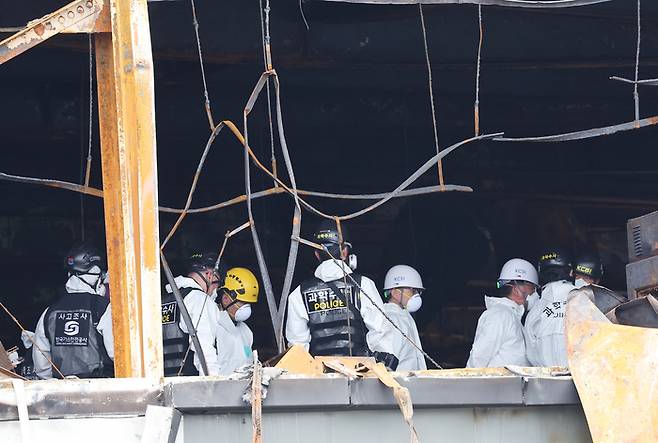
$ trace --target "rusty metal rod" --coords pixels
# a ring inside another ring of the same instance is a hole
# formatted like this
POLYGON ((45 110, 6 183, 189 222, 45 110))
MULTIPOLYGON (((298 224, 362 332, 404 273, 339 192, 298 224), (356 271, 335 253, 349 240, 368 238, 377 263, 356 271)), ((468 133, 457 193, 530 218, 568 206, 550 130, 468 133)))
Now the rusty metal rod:
POLYGON ((243 112, 243 116, 244 134, 243 138, 244 154, 245 193, 247 197, 246 201, 253 243, 263 284, 275 338, 277 344, 281 343, 277 326, 277 321, 278 315, 277 304, 275 299, 267 265, 263 254, 257 229, 253 215, 251 195, 250 160, 253 154, 249 148, 248 137, 248 117, 268 78, 271 73, 268 70, 261 75, 245 105, 243 112))
POLYGON ((183 210, 168 234, 162 243, 161 250, 163 250, 166 245, 175 233, 185 217, 191 205, 193 196, 206 159, 215 139, 224 126, 225 124, 221 123, 212 130, 201 157, 194 176, 192 182, 185 205, 183 210))
POLYGON ((81 185, 74 183, 50 179, 45 179, 8 174, 0 172, 0 180, 10 181, 14 182, 40 185, 54 188, 63 189, 102 198, 103 196, 103 191, 99 189, 81 185))
MULTIPOLYGON (((436 152, 438 155, 440 150, 439 145, 435 103, 433 89, 433 78, 428 45, 426 27, 422 5, 420 2, 418 5, 422 35, 424 47, 424 53, 426 62, 428 78, 428 91, 430 102, 433 127, 433 132, 436 152)), ((444 187, 444 176, 441 158, 437 163, 438 180, 441 187, 444 187)))
MULTIPOLYGON (((34 339, 31 334, 26 334, 27 338, 31 341, 33 345, 43 356, 61 377, 62 379, 66 377, 64 375, 60 370, 54 363, 50 357, 39 347, 34 339)), ((26 331, 26 330, 20 322, 9 310, 1 301, 0 306, 5 312, 14 322, 21 330, 21 332, 26 331)))
POLYGON ((283 123, 280 94, 280 83, 277 75, 275 73, 273 80, 275 88, 276 100, 276 107, 277 127, 284 160, 291 183, 295 205, 292 220, 292 228, 291 239, 285 277, 279 302, 277 323, 279 332, 278 343, 279 351, 282 352, 285 348, 285 343, 283 331, 286 305, 288 296, 291 288, 298 254, 299 244, 294 237, 299 237, 301 230, 302 211, 301 210, 294 170, 287 145, 283 123))
POLYGON ((199 341, 194 324, 185 305, 183 298, 173 276, 163 251, 161 249, 160 254, 161 264, 165 273, 165 276, 171 288, 182 316, 184 322, 188 330, 188 334, 193 342, 195 349, 195 355, 198 355, 200 363, 202 367, 203 375, 209 375, 206 359, 199 341))
POLYGON ((625 78, 616 76, 610 76, 612 77, 608 77, 612 80, 619 81, 627 83, 641 85, 654 86, 658 86, 658 78, 656 79, 651 79, 637 80, 637 81, 630 79, 625 78))
POLYGON ((480 111, 479 107, 480 103, 479 99, 480 93, 480 82, 481 60, 481 54, 483 42, 483 34, 482 9, 482 5, 478 5, 479 40, 477 53, 476 74, 475 90, 474 113, 474 135, 477 136, 480 134, 480 111))
POLYGON ((562 8, 591 5, 608 2, 612 0, 562 0, 548 1, 526 0, 321 0, 327 2, 354 3, 361 4, 398 5, 423 4, 428 5, 451 4, 473 4, 487 6, 497 6, 527 8, 545 8, 549 9, 554 8, 562 8))
MULTIPOLYGON (((103 198, 103 191, 96 188, 79 185, 74 183, 56 180, 18 176, 0 173, 0 180, 29 184, 34 184, 77 192, 103 198)), ((299 189, 297 194, 312 197, 347 200, 377 200, 385 197, 389 193, 363 194, 342 194, 314 191, 308 191, 299 189)), ((247 201, 244 194, 220 203, 204 207, 188 209, 187 214, 204 213, 235 205, 247 201)), ((404 190, 394 197, 399 198, 441 192, 440 186, 429 186, 425 187, 404 190)), ((252 193, 252 200, 272 195, 285 194, 285 190, 279 186, 252 193)), ((474 190, 468 186, 445 184, 445 192, 471 192, 474 190)), ((185 209, 160 206, 158 211, 166 213, 180 214, 185 209)))
POLYGON ((559 142, 585 139, 609 135, 619 132, 632 130, 654 125, 658 124, 658 116, 654 116, 630 122, 586 130, 553 135, 534 137, 511 138, 505 137, 495 137, 492 141, 505 142, 559 142))
POLYGON ((637 0, 637 30, 636 51, 633 95, 634 99, 634 103, 635 119, 637 122, 640 118, 640 108, 638 87, 639 71, 640 54, 641 36, 641 4, 640 0, 637 0))

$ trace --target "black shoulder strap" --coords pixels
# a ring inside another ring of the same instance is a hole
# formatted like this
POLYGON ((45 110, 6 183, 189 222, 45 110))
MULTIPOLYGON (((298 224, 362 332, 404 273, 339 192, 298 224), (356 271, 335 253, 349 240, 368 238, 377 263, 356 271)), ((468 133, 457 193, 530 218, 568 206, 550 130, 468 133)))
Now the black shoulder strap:
POLYGON ((181 294, 182 297, 184 298, 193 290, 197 288, 188 287, 184 287, 186 288, 179 288, 179 290, 181 294))
POLYGON ((105 312, 110 302, 107 298, 99 295, 90 294, 91 298, 91 303, 92 313, 94 316, 94 323, 97 323, 105 312))

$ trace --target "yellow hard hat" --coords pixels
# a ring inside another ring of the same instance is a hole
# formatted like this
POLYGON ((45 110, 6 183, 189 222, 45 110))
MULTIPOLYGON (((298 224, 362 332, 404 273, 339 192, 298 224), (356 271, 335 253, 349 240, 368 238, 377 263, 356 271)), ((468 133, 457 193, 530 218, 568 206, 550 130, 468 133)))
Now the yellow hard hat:
POLYGON ((258 299, 259 287, 258 281, 255 275, 248 269, 240 267, 236 267, 228 270, 222 287, 229 295, 233 299, 248 303, 256 303, 258 299))

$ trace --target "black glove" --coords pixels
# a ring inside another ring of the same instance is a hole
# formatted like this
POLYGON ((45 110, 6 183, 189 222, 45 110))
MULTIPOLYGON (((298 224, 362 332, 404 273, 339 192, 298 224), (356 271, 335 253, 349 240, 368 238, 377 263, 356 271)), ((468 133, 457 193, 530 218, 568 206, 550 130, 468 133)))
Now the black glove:
POLYGON ((398 358, 394 355, 386 352, 378 351, 374 351, 373 356, 377 362, 382 363, 391 371, 395 371, 399 363, 398 358))

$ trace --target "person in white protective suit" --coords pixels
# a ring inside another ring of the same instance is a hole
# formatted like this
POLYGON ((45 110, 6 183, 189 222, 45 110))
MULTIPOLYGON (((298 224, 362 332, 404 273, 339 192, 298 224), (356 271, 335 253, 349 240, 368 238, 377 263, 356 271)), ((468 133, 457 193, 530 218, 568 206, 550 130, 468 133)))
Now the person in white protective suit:
POLYGON ((224 284, 218 291, 217 303, 220 307, 216 335, 216 349, 219 375, 230 375, 238 368, 253 361, 252 347, 253 343, 253 333, 245 322, 251 315, 251 304, 258 302, 259 285, 256 276, 246 268, 237 267, 227 270, 224 284))
POLYGON ((509 365, 528 366, 522 325, 521 321, 524 311, 524 304, 529 295, 535 292, 538 284, 538 276, 535 267, 527 261, 516 257, 506 262, 502 268, 497 283, 497 291, 495 296, 484 296, 486 309, 479 318, 474 340, 466 367, 502 367, 509 365))
POLYGON ((532 365, 544 367, 551 366, 568 366, 565 330, 565 319, 566 305, 569 293, 575 286, 569 281, 571 270, 571 264, 570 257, 565 252, 558 249, 551 249, 540 256, 538 265, 540 280, 542 286, 540 294, 534 294, 528 298, 528 312, 524 326, 524 332, 528 359, 532 365))
POLYGON ((46 309, 39 319, 34 334, 34 346, 32 346, 32 356, 35 374, 42 379, 66 376, 75 376, 81 378, 111 377, 114 373, 113 362, 113 338, 111 324, 111 311, 108 299, 104 297, 102 259, 98 251, 91 245, 83 243, 73 247, 65 258, 69 277, 57 300, 46 309))
MULTIPOLYGON (((218 375, 220 367, 215 347, 218 322, 220 311, 215 301, 217 297, 217 289, 222 282, 219 269, 215 269, 218 258, 217 254, 210 252, 205 253, 195 253, 189 259, 187 265, 187 276, 178 276, 173 280, 183 296, 183 301, 193 323, 207 366, 208 374, 204 373, 198 351, 188 336, 190 332, 182 316, 178 316, 173 324, 163 325, 165 375, 175 375, 179 366, 185 368, 189 356, 193 354, 193 360, 194 367, 199 375, 218 375), (183 352, 168 345, 168 334, 164 327, 174 330, 180 330, 188 343, 183 352), (167 374, 169 368, 174 370, 172 374, 167 374), (188 345, 191 352, 187 352, 188 345)), ((172 289, 168 283, 165 287, 166 294, 172 295, 172 289)), ((194 375, 183 371, 182 375, 194 375)))
MULTIPOLYGON (((425 290, 420 274, 412 267, 405 265, 395 265, 387 273, 384 280, 384 296, 387 301, 384 305, 384 311, 392 321, 418 348, 422 348, 417 326, 411 313, 416 312, 422 307, 421 293, 425 290)), ((396 371, 427 370, 424 354, 415 347, 391 324, 387 323, 389 331, 392 347, 388 352, 396 356, 399 361, 396 371)))
POLYGON ((304 281, 289 295, 285 333, 287 341, 290 346, 297 344, 303 346, 314 356, 373 356, 392 370, 397 367, 397 359, 386 350, 391 348, 383 314, 383 303, 380 294, 372 280, 352 272, 356 267, 356 256, 350 253, 351 246, 346 229, 343 226, 340 232, 334 222, 328 220, 321 223, 313 234, 313 241, 326 249, 321 252, 316 250, 315 255, 320 263, 316 269, 313 278, 304 281))
POLYGON ((577 255, 573 261, 572 266, 572 276, 574 279, 574 285, 577 289, 588 288, 592 291, 592 300, 599 309, 605 314, 607 314, 618 306, 628 301, 626 297, 622 296, 607 288, 599 285, 604 273, 604 268, 600 256, 596 250, 583 250, 577 255))
POLYGON ((599 285, 604 272, 602 262, 598 253, 594 251, 586 250, 577 255, 573 263, 572 271, 571 275, 574 279, 574 286, 577 288, 581 288, 590 285, 599 285))

